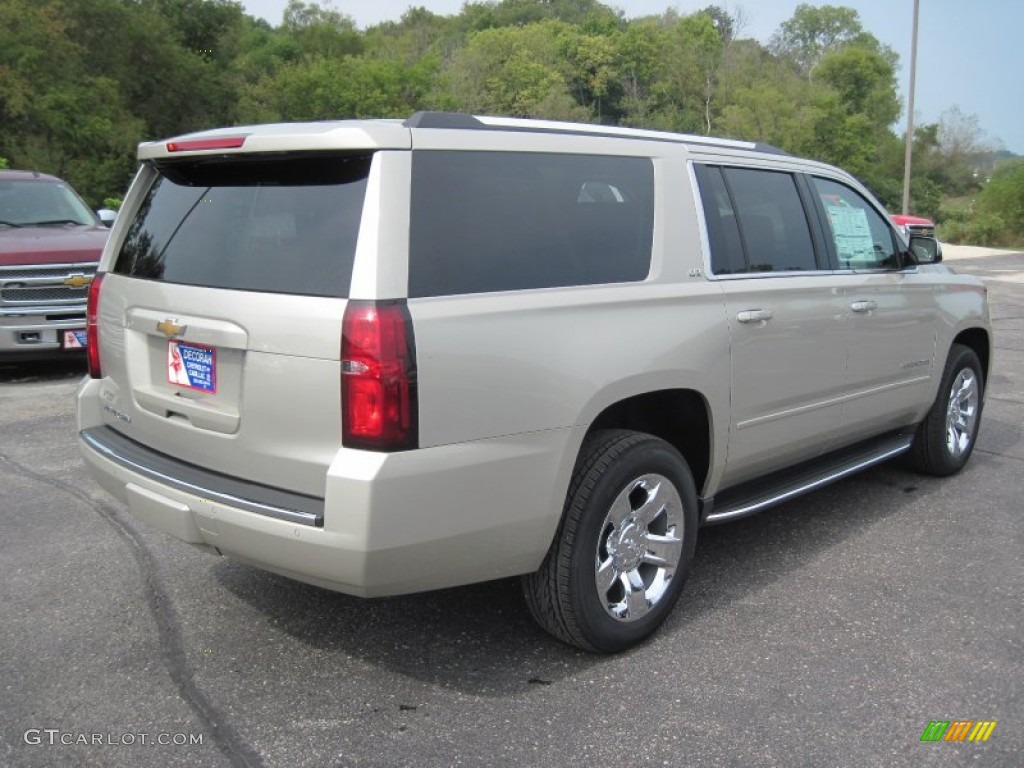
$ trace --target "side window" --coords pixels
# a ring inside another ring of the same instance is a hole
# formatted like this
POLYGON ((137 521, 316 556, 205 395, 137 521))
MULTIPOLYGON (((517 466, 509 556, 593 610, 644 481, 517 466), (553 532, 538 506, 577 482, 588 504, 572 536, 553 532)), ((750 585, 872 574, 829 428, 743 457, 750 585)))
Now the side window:
POLYGON ((421 150, 413 155, 409 266, 409 297, 437 296, 644 280, 650 271, 653 231, 654 166, 649 158, 532 153, 421 150))
POLYGON ((735 214, 730 197, 719 168, 697 165, 695 169, 704 209, 711 255, 711 270, 716 275, 743 273, 748 271, 735 214))
POLYGON ((805 210, 792 173, 740 168, 724 168, 722 172, 731 198, 745 249, 749 272, 812 271, 818 268, 805 210))
POLYGON ((813 176, 812 183, 821 200, 830 235, 834 244, 840 268, 862 270, 899 269, 901 262, 897 243, 889 222, 857 192, 851 188, 831 180, 813 176))

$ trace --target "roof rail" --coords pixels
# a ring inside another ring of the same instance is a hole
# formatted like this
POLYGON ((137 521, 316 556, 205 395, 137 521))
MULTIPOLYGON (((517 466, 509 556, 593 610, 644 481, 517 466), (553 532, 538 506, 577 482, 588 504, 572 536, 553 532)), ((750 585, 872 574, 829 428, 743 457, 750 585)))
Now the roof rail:
POLYGON ((404 121, 403 126, 410 128, 434 128, 457 129, 486 129, 485 125, 474 116, 463 113, 454 113, 434 111, 419 111, 404 121))
POLYGON ((769 144, 626 127, 520 118, 489 116, 476 116, 464 113, 454 113, 431 111, 422 111, 414 114, 402 124, 409 128, 480 130, 493 130, 627 138, 635 140, 644 140, 748 150, 781 155, 789 154, 769 144))

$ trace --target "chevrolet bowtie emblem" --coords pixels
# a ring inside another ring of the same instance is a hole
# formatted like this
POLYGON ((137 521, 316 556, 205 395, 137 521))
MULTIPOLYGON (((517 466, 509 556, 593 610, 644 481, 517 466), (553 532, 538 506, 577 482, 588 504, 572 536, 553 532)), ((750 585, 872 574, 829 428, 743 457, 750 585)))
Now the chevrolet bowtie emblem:
POLYGON ((75 273, 66 278, 63 282, 66 286, 73 288, 80 288, 89 284, 92 282, 93 278, 80 273, 75 273))
POLYGON ((186 325, 180 325, 171 320, 164 320, 156 324, 156 329, 163 333, 169 338, 182 335, 185 331, 187 327, 186 325))

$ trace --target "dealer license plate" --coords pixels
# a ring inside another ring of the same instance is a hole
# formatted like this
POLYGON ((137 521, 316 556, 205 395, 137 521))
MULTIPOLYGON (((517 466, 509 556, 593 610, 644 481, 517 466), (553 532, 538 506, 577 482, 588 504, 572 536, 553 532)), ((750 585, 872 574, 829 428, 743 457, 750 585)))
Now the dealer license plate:
POLYGON ((169 383, 179 386, 208 393, 216 393, 217 386, 216 377, 216 350, 211 347, 173 340, 169 340, 167 354, 167 374, 169 383))
POLYGON ((64 349, 85 349, 87 346, 87 331, 76 329, 74 330, 67 330, 63 331, 62 345, 64 349))

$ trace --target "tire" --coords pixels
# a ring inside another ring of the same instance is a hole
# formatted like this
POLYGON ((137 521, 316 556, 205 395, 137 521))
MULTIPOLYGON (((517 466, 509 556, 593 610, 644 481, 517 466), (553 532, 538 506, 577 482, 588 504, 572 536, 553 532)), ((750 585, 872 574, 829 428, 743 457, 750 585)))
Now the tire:
POLYGON ((956 344, 951 348, 943 373, 937 397, 926 417, 917 429, 910 453, 911 464, 919 472, 935 476, 949 476, 961 470, 972 453, 977 437, 983 403, 984 385, 983 371, 976 353, 968 347, 956 344))
POLYGON ((696 488, 689 468, 680 453, 666 442, 648 434, 618 430, 600 430, 585 439, 572 476, 560 527, 540 570, 523 577, 523 589, 530 612, 543 629, 565 642, 591 652, 618 652, 636 644, 655 631, 673 608, 691 567, 696 543, 698 521, 696 488))

